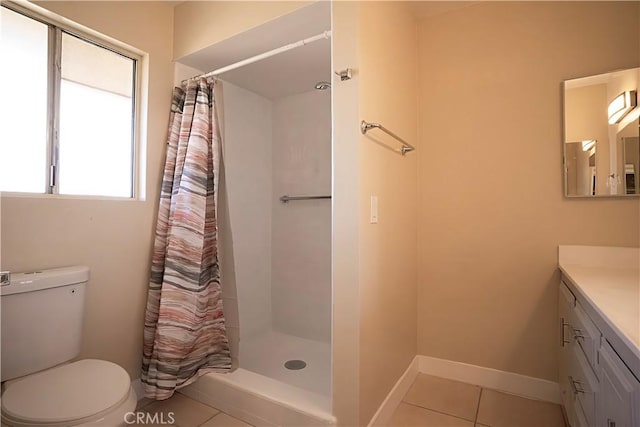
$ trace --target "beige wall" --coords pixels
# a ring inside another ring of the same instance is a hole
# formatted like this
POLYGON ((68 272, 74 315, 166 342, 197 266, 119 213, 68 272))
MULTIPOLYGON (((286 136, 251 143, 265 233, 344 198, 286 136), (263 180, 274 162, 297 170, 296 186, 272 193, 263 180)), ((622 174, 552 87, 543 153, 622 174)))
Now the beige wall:
MULTIPOLYGON (((417 152, 402 156, 376 143, 375 139, 396 149, 399 143, 378 130, 373 130, 366 136, 359 137, 359 233, 360 255, 359 259, 360 305, 360 424, 366 424, 416 354, 416 312, 418 191, 417 152), (378 224, 370 224, 370 198, 373 194, 378 197, 379 219, 378 224)), ((360 118, 368 121, 379 122, 411 143, 417 144, 417 24, 407 4, 390 2, 363 2, 361 6, 359 34, 359 98, 360 118)))
POLYGON ((419 115, 421 199, 419 225, 418 353, 547 379, 557 380, 555 347, 557 340, 557 244, 578 244, 639 246, 640 206, 639 199, 569 200, 562 197, 562 80, 638 66, 640 51, 638 3, 519 2, 515 3, 480 3, 420 22, 420 96, 419 115))
POLYGON ((173 74, 171 59, 173 9, 171 4, 160 2, 45 2, 40 5, 58 14, 148 53, 148 105, 146 131, 148 148, 146 201, 131 201, 78 199, 55 197, 1 197, 2 269, 21 271, 81 264, 88 265, 92 271, 87 297, 86 317, 81 357, 95 357, 113 361, 125 367, 133 378, 139 377, 143 322, 158 194, 162 170, 173 74))
POLYGON ((176 6, 175 10, 174 31, 175 32, 173 57, 177 59, 247 30, 284 15, 311 3, 307 1, 185 1, 176 6))
MULTIPOLYGON (((378 144, 370 138, 360 135, 357 125, 361 119, 379 122, 411 142, 417 141, 417 25, 406 3, 382 2, 336 2, 333 6, 333 70, 353 68, 353 79, 343 82, 334 77, 333 94, 334 133, 333 138, 333 302, 333 394, 334 413, 341 425, 366 425, 416 353, 417 213, 417 156, 413 153, 403 157, 378 144), (379 223, 370 225, 370 198, 374 194, 379 199, 379 223)), ((395 149, 399 145, 375 129, 369 135, 395 149)))
MULTIPOLYGON (((340 425, 349 426, 358 425, 359 411, 359 376, 360 296, 358 276, 359 272, 359 200, 358 195, 359 169, 359 133, 357 125, 360 117, 358 98, 360 80, 357 76, 358 71, 354 69, 354 79, 343 81, 333 75, 332 98, 333 130, 332 139, 332 161, 333 171, 332 194, 332 294, 333 298, 332 327, 332 410, 340 425)), ((332 10, 332 57, 334 70, 356 68, 359 61, 358 42, 360 4, 356 2, 334 2, 332 10)))

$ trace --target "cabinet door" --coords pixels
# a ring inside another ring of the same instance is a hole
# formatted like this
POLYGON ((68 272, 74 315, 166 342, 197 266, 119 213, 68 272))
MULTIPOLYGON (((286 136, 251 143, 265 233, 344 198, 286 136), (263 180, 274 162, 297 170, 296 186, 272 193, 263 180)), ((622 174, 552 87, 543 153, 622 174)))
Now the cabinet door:
POLYGON ((605 341, 599 352, 599 362, 601 371, 600 392, 598 396, 599 406, 599 425, 605 427, 634 427, 640 424, 638 417, 638 391, 640 385, 606 341, 605 341))
POLYGON ((569 375, 568 382, 574 394, 574 399, 573 410, 576 415, 582 414, 587 426, 595 426, 597 423, 597 398, 600 388, 597 379, 594 374, 580 347, 576 344, 569 360, 568 371, 569 375))
POLYGON ((597 354, 601 339, 601 335, 600 332, 581 306, 578 302, 574 309, 572 327, 573 338, 584 353, 588 361, 596 376, 599 376, 597 365, 597 354))

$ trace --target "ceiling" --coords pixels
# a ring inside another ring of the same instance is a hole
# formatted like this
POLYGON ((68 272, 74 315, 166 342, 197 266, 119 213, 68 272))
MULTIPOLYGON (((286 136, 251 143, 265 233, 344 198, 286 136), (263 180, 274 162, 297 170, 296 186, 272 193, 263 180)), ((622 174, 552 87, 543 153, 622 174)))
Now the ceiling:
MULTIPOLYGON (((205 72, 211 71, 251 57, 322 33, 331 29, 331 11, 329 2, 318 2, 305 7, 181 58, 178 62, 205 72)), ((312 90, 318 81, 331 81, 331 39, 322 39, 314 42, 233 70, 219 75, 221 79, 249 90, 270 99, 276 99, 312 90)))
MULTIPOLYGON (((204 72, 208 72, 309 37, 317 35, 331 29, 331 4, 327 1, 319 1, 212 45, 179 59, 178 62, 204 72)), ((221 79, 239 86, 272 100, 312 90, 315 84, 320 81, 331 81, 331 40, 323 39, 219 75, 221 79)), ((442 14, 478 3, 477 1, 414 1, 409 3, 416 18, 423 19, 442 14)))

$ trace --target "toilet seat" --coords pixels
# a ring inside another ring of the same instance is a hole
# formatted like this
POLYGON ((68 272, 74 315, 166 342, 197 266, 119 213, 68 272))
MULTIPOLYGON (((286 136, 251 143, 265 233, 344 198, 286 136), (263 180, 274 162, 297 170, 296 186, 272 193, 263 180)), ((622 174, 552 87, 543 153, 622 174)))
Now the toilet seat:
POLYGON ((135 394, 132 390, 129 376, 123 368, 111 362, 92 359, 85 359, 27 376, 9 385, 2 396, 2 416, 9 422, 13 421, 17 425, 78 425, 102 416, 130 401, 132 393, 135 403, 135 394))

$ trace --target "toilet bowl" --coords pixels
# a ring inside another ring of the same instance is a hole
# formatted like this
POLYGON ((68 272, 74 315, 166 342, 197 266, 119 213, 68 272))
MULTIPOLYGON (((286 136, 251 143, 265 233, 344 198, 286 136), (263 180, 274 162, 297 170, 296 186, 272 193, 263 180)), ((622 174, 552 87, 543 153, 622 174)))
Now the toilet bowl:
POLYGON ((74 266, 54 269, 12 274, 9 283, 3 283, 0 287, 0 344, 2 365, 0 371, 2 385, 1 424, 15 427, 38 426, 121 426, 135 417, 126 414, 135 410, 137 400, 128 373, 115 363, 93 359, 72 360, 77 359, 80 353, 87 285, 89 280, 89 268, 84 266, 74 266))
POLYGON ((2 423, 13 427, 56 426, 117 426, 126 425, 126 414, 134 411, 137 403, 136 395, 132 387, 128 373, 118 365, 107 361, 91 359, 86 359, 52 368, 11 381, 5 387, 2 397, 2 423))

